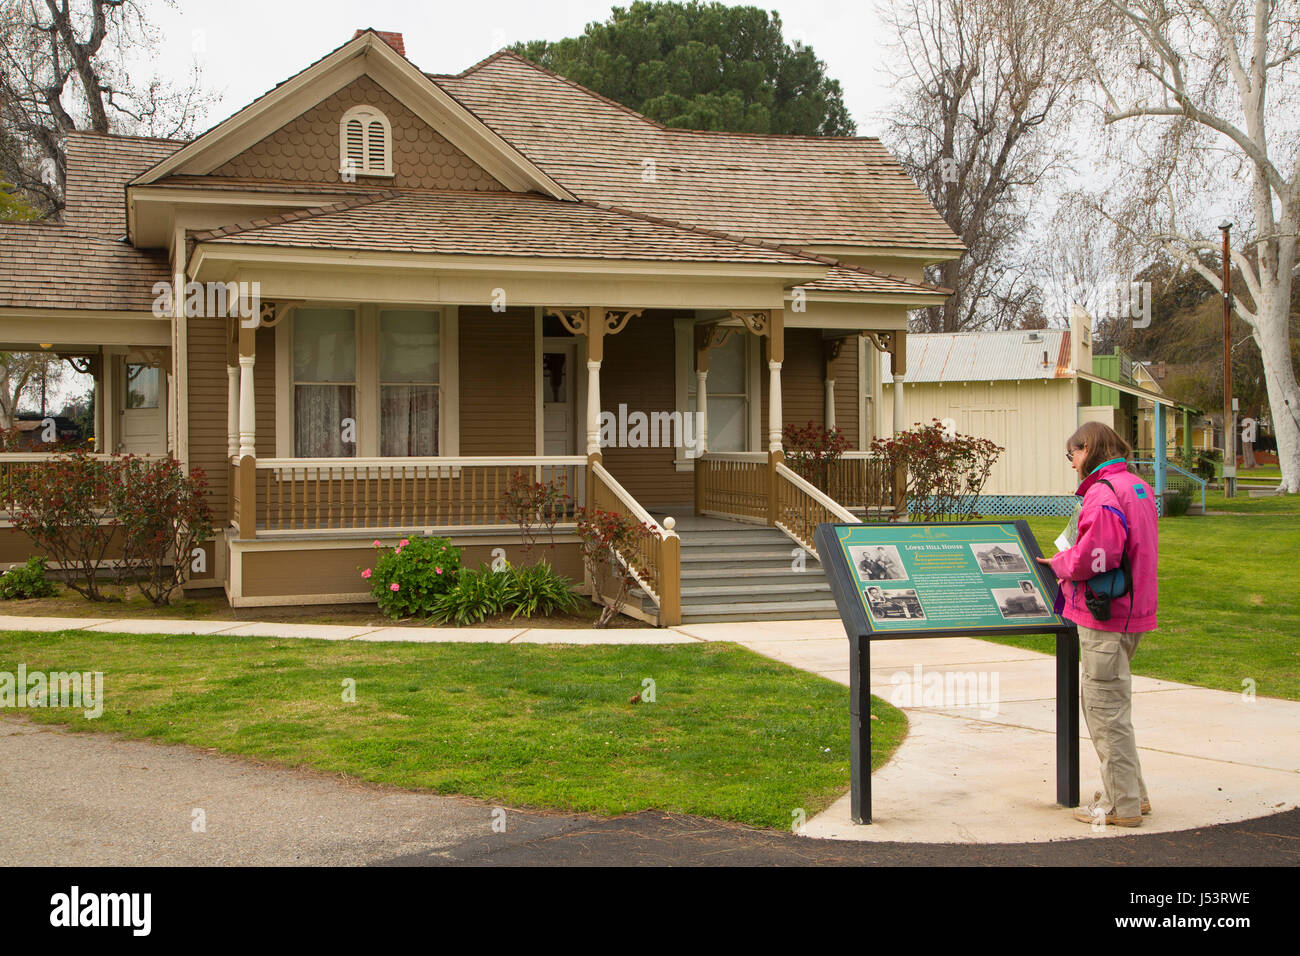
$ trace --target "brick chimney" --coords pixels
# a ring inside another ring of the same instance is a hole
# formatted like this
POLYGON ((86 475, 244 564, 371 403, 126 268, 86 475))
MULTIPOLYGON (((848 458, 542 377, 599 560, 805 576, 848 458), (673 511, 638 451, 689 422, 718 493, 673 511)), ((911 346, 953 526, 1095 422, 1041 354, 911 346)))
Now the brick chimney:
POLYGON ((374 30, 370 28, 358 29, 355 33, 353 39, 360 36, 368 30, 374 33, 385 42, 400 55, 405 57, 404 41, 403 34, 399 32, 390 32, 374 30))

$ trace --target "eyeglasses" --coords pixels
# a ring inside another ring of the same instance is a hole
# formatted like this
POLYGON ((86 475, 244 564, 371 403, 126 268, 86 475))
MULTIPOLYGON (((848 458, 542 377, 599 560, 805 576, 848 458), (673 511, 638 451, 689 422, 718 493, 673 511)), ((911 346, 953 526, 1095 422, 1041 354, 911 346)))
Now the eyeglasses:
POLYGON ((1080 448, 1066 451, 1066 455, 1067 461, 1073 463, 1073 459, 1076 452, 1083 451, 1086 446, 1081 446, 1080 448))

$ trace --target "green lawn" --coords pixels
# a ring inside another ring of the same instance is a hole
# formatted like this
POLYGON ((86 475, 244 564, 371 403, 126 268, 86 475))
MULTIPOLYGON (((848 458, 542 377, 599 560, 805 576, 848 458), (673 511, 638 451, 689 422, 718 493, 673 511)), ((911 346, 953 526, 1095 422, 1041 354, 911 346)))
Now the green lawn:
MULTIPOLYGON (((1300 604, 1295 583, 1296 562, 1300 555, 1300 495, 1212 502, 1209 509, 1234 510, 1235 514, 1171 518, 1160 521, 1160 581, 1158 629, 1143 639, 1131 667, 1135 674, 1241 692, 1244 680, 1253 680, 1257 695, 1300 700, 1300 604)), ((1046 554, 1056 553, 1053 543, 1066 521, 1062 518, 1028 518, 1029 524, 1046 554)), ((992 638, 1001 643, 1052 652, 1053 638, 992 638)))
MULTIPOLYGON (((617 814, 653 808, 785 829, 797 808, 811 817, 844 792, 849 781, 848 689, 730 644, 643 646, 554 646, 474 644, 350 643, 305 640, 69 633, 0 632, 0 671, 96 670, 104 673, 103 716, 89 721, 78 711, 42 709, 15 711, 37 721, 213 749, 397 786, 461 794, 510 805, 617 814), (631 704, 645 677, 655 681, 656 702, 631 704), (341 700, 346 679, 355 680, 356 703, 341 700)), ((873 765, 882 764, 900 743, 907 727, 903 713, 873 698, 873 765)))

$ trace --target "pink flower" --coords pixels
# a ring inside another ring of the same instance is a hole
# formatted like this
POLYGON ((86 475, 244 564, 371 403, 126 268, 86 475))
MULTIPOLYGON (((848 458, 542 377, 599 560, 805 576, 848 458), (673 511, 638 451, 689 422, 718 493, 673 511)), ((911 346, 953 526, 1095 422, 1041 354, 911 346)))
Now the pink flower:
POLYGON ((404 538, 399 543, 399 547, 405 547, 409 545, 409 540, 404 538))
POLYGON ((361 576, 366 579, 369 579, 372 575, 372 569, 366 568, 368 569, 363 570, 361 576))
POLYGON ((390 585, 390 591, 397 592, 399 589, 399 585, 395 582, 390 585))
POLYGON ((442 575, 441 574, 443 573, 443 569, 440 567, 436 567, 435 570, 436 574, 442 575))
POLYGON ((377 539, 373 542, 373 546, 377 548, 382 546, 380 541, 377 539))

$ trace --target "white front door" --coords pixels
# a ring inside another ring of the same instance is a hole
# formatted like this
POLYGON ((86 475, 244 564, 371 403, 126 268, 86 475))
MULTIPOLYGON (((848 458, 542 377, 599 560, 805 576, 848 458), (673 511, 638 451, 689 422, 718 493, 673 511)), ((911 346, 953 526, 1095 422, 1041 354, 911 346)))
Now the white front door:
POLYGON ((141 355, 130 353, 115 359, 117 365, 115 377, 120 384, 116 403, 118 412, 117 450, 123 453, 161 456, 167 454, 166 407, 166 375, 162 367, 149 365, 147 360, 141 355))
POLYGON ((574 411, 575 402, 574 371, 576 356, 575 344, 571 341, 563 343, 545 342, 543 346, 542 369, 544 455, 571 455, 575 453, 574 430, 575 426, 574 411))

